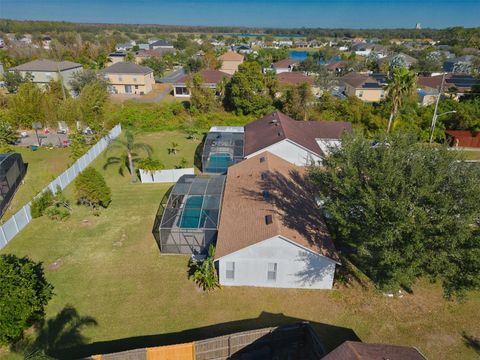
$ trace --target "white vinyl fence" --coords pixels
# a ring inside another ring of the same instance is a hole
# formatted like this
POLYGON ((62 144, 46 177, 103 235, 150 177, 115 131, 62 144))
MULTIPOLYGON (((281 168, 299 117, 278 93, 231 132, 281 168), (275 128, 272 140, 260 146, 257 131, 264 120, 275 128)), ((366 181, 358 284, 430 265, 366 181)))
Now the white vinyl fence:
POLYGON ((184 168, 180 169, 171 169, 152 171, 148 171, 140 169, 139 171, 142 184, 143 183, 170 183, 177 182, 180 177, 184 175, 194 175, 194 168, 184 168))
MULTIPOLYGON (((76 178, 78 174, 86 168, 92 161, 96 159, 99 154, 104 151, 112 139, 116 138, 121 132, 121 125, 119 124, 112 129, 107 136, 104 137, 98 142, 84 155, 80 158, 68 169, 60 175, 41 191, 41 193, 49 189, 53 192, 55 192, 58 186, 63 190, 76 178)), ((0 250, 4 247, 32 220, 30 208, 30 203, 28 203, 2 225, 0 227, 0 250)))

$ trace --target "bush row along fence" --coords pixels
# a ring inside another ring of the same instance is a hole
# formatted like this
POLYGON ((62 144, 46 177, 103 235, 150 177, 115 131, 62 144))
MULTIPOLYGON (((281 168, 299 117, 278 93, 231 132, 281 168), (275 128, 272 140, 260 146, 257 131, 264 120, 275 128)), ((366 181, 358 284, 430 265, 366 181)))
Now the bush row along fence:
MULTIPOLYGON (((54 180, 39 193, 42 193, 49 189, 53 192, 55 192, 59 186, 63 191, 78 175, 83 170, 104 151, 112 139, 116 138, 121 132, 121 125, 117 125, 104 137, 98 142, 84 155, 80 158, 69 168, 54 180)), ((1 226, 0 227, 0 249, 6 246, 32 219, 30 207, 30 202, 24 206, 1 226)))
POLYGON ((180 169, 170 169, 153 171, 149 171, 141 169, 139 171, 142 184, 143 183, 173 183, 178 181, 181 176, 186 175, 194 175, 194 168, 184 168, 180 169))

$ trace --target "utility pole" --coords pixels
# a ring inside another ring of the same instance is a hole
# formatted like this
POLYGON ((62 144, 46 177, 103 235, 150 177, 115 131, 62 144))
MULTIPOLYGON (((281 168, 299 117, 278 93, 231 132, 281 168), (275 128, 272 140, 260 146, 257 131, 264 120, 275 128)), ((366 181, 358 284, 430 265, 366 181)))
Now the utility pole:
POLYGON ((442 80, 438 95, 436 101, 434 112, 432 120, 431 128, 431 132, 429 141, 430 145, 433 141, 433 137, 436 124, 437 118, 438 107, 441 95, 442 95, 445 78, 445 72, 442 77, 442 80))

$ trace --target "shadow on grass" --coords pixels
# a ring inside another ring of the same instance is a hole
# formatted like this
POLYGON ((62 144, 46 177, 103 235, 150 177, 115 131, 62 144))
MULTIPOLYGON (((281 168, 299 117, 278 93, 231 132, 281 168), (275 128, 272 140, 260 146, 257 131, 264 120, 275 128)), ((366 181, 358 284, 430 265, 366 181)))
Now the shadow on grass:
MULTIPOLYGON (((96 354, 104 354, 142 348, 183 343, 201 340, 248 330, 258 329, 269 327, 279 326, 301 322, 306 320, 286 316, 282 314, 275 314, 262 312, 259 317, 252 319, 248 319, 223 323, 174 333, 140 336, 83 345, 73 346, 68 349, 62 348, 59 358, 82 358, 96 354)), ((359 341, 359 339, 353 330, 346 328, 321 323, 309 322, 328 352, 347 340, 359 341)))
POLYGON ((200 143, 198 145, 195 150, 194 157, 194 166, 203 172, 202 161, 202 156, 204 145, 206 138, 206 134, 202 134, 202 139, 200 143))
POLYGON ((473 336, 469 335, 464 332, 462 334, 463 341, 465 345, 469 348, 473 349, 477 354, 480 354, 480 339, 473 336))
POLYGON ((63 350, 79 346, 86 344, 88 339, 81 333, 84 328, 91 326, 97 326, 97 322, 94 318, 87 316, 81 316, 76 309, 71 306, 67 305, 54 317, 39 325, 37 332, 37 336, 34 340, 27 338, 18 342, 13 346, 12 350, 17 353, 22 354, 26 359, 55 358, 62 357, 63 350))

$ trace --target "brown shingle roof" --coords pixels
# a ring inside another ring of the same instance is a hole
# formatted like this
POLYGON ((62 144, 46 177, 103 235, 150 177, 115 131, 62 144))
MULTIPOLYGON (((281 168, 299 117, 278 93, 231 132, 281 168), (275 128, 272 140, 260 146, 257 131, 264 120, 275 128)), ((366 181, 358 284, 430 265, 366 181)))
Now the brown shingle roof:
POLYGON ((298 64, 298 61, 289 59, 283 59, 285 60, 281 60, 272 64, 272 67, 277 68, 288 68, 297 64, 298 64))
POLYGON ((176 51, 174 49, 166 48, 158 48, 156 49, 142 49, 137 52, 136 56, 139 57, 147 57, 145 58, 152 57, 157 57, 159 58, 168 53, 171 53, 176 51))
POLYGON ((326 360, 427 360, 416 348, 410 347, 381 344, 368 344, 359 342, 347 341, 321 359, 326 360))
POLYGON ((151 73, 154 71, 150 68, 145 66, 138 65, 134 63, 128 62, 118 62, 100 71, 105 74, 141 74, 146 75, 151 73))
POLYGON ((282 236, 314 252, 331 258, 337 261, 337 255, 326 226, 321 216, 321 211, 316 205, 314 197, 308 190, 303 176, 305 169, 294 165, 269 152, 265 152, 229 167, 226 180, 216 250, 216 259, 275 236, 282 236), (272 215, 272 223, 266 224, 266 215, 272 215), (268 196, 264 196, 264 191, 268 192, 268 196))
POLYGON ((285 85, 298 85, 304 83, 308 83, 306 84, 312 85, 314 84, 314 80, 310 77, 301 72, 293 71, 295 72, 285 72, 278 74, 278 80, 280 84, 285 85))
POLYGON ((244 58, 244 56, 235 52, 230 51, 223 54, 219 57, 220 60, 225 61, 242 61, 244 58))
POLYGON ((471 131, 465 130, 446 130, 445 133, 449 136, 455 140, 451 145, 462 147, 471 147, 480 148, 480 132, 471 131))
POLYGON ((320 156, 324 154, 318 145, 316 139, 339 139, 344 131, 352 131, 352 124, 348 122, 326 121, 297 121, 278 111, 272 113, 245 126, 245 143, 244 152, 246 156, 266 148, 267 147, 283 140, 288 139, 320 156))
MULTIPOLYGON (((221 71, 217 70, 203 70, 197 73, 197 74, 201 75, 203 80, 204 85, 205 84, 218 84, 225 78, 229 78, 232 76, 231 75, 221 71)), ((184 84, 191 80, 193 76, 193 74, 188 74, 184 76, 176 83, 180 84, 184 84)))
MULTIPOLYGON (((367 75, 354 72, 352 72, 347 74, 340 78, 341 81, 355 88, 361 88, 366 84, 375 84, 379 87, 377 88, 382 88, 381 84, 375 79, 372 77, 367 75)), ((369 88, 372 89, 371 85, 369 88)))

